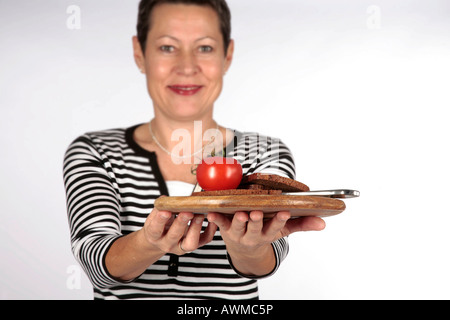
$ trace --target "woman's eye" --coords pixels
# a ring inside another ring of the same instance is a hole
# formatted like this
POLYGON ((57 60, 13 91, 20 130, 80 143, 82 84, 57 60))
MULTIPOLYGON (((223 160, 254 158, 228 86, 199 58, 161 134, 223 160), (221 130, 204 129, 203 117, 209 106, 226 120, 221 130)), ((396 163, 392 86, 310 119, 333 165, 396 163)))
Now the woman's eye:
POLYGON ((213 51, 213 48, 210 46, 201 46, 199 49, 200 52, 203 53, 208 53, 213 51))
POLYGON ((168 45, 164 45, 160 47, 160 49, 161 51, 170 53, 174 51, 176 49, 172 46, 168 45))

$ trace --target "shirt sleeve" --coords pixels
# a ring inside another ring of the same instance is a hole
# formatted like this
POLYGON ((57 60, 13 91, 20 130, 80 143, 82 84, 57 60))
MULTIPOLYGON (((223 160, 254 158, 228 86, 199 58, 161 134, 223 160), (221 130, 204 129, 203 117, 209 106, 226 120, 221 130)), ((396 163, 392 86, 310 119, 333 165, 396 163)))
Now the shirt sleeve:
POLYGON ((88 136, 81 136, 70 145, 65 154, 63 166, 63 173, 66 196, 67 211, 71 238, 72 251, 75 257, 85 271, 94 287, 101 288, 106 288, 120 283, 109 274, 105 265, 106 254, 115 240, 122 236, 120 224, 119 207, 119 200, 103 159, 88 136))
POLYGON ((290 150, 280 139, 274 138, 266 138, 267 140, 265 147, 263 147, 260 154, 256 158, 256 165, 253 173, 261 173, 274 174, 288 178, 295 179, 295 175, 296 176, 294 159, 290 150))

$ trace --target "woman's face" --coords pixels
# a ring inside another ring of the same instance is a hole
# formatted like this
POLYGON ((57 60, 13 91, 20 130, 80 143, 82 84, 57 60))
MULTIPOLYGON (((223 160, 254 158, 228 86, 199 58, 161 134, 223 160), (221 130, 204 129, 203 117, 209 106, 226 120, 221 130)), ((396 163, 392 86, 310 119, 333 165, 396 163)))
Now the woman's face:
POLYGON ((212 108, 222 89, 224 75, 231 63, 233 50, 233 43, 230 44, 227 54, 224 54, 223 38, 220 29, 218 16, 214 10, 206 6, 171 4, 166 4, 155 7, 152 13, 152 22, 148 35, 145 56, 138 57, 140 52, 136 52, 137 42, 135 38, 135 55, 137 63, 146 74, 148 90, 156 111, 172 119, 183 120, 195 120, 212 113, 212 108))

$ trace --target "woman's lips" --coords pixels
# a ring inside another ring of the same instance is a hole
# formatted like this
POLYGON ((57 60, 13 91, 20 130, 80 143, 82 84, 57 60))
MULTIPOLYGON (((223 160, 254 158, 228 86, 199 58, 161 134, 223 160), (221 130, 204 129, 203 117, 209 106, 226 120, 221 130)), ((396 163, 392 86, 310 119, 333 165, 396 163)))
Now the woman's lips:
POLYGON ((180 95, 187 96, 194 95, 198 92, 203 88, 203 86, 193 85, 172 85, 174 86, 169 86, 168 88, 175 93, 180 95))

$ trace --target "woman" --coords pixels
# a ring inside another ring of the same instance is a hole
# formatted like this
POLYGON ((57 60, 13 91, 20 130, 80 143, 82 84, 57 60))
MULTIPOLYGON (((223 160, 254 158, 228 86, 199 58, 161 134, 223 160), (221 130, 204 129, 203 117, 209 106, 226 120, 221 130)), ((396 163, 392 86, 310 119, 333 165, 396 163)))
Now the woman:
POLYGON ((95 298, 182 298, 257 299, 258 295, 256 279, 268 276, 275 272, 289 250, 286 236, 293 232, 324 229, 324 222, 319 218, 290 219, 289 212, 280 212, 269 221, 263 221, 262 212, 238 212, 232 218, 216 213, 210 213, 206 216, 185 212, 176 215, 153 208, 154 200, 163 195, 190 195, 196 182, 195 165, 208 147, 223 151, 227 157, 233 157, 241 162, 245 174, 256 172, 268 172, 294 178, 294 164, 288 148, 276 139, 227 129, 218 125, 213 118, 213 106, 222 89, 223 78, 232 63, 234 44, 230 37, 230 13, 224 0, 171 1, 142 0, 139 7, 138 36, 133 38, 134 55, 137 66, 146 77, 148 90, 154 106, 154 117, 150 122, 124 129, 109 130, 85 134, 74 141, 67 151, 64 164, 64 178, 73 252, 93 283, 95 298), (173 137, 173 132, 186 133, 181 142, 173 137))

